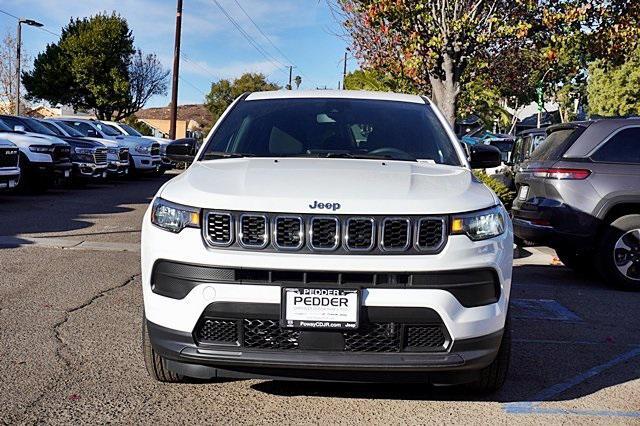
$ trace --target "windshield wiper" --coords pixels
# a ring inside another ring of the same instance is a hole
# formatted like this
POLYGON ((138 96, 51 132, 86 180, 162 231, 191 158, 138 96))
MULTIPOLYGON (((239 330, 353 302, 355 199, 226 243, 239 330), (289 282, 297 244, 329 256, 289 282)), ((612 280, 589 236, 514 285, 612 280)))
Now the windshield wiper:
POLYGON ((234 158, 253 157, 254 154, 243 153, 229 152, 225 152, 213 151, 211 152, 207 152, 203 155, 203 159, 206 160, 217 159, 234 158))
POLYGON ((348 152, 344 153, 334 152, 330 152, 323 156, 329 158, 339 158, 362 159, 368 159, 387 160, 410 161, 418 161, 414 158, 399 158, 392 155, 386 154, 378 154, 358 153, 354 153, 348 152))

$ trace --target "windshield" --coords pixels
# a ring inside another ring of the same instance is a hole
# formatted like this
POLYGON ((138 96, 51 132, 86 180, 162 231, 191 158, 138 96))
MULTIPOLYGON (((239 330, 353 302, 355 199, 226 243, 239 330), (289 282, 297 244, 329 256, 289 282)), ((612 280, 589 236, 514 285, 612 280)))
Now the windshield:
POLYGON ((583 130, 580 128, 560 128, 549 133, 545 141, 538 146, 538 148, 533 151, 530 158, 535 161, 558 160, 571 145, 583 130))
POLYGON ((0 119, 0 131, 4 131, 5 132, 10 131, 8 132, 12 131, 12 129, 0 119))
POLYGON ((98 122, 94 122, 95 126, 99 129, 105 134, 109 136, 118 136, 122 135, 122 133, 114 128, 110 126, 103 123, 98 122))
POLYGON ((58 136, 66 136, 60 129, 56 127, 56 125, 50 122, 40 122, 41 124, 53 132, 58 136))
POLYGON ((56 121, 56 124, 59 126, 72 137, 81 137, 85 136, 84 134, 76 129, 72 126, 69 125, 65 122, 60 121, 56 121))
POLYGON ((128 125, 123 123, 119 123, 119 125, 129 136, 142 137, 142 134, 132 127, 128 125))
POLYGON ((454 146, 432 109, 428 105, 393 101, 350 99, 277 99, 240 102, 232 109, 207 142, 201 159, 248 155, 264 157, 324 157, 375 158, 414 161, 418 159, 432 161, 439 164, 461 165, 454 146))
POLYGON ((42 124, 38 121, 34 119, 30 118, 22 117, 22 120, 24 120, 28 126, 33 132, 46 135, 58 136, 58 135, 42 124))

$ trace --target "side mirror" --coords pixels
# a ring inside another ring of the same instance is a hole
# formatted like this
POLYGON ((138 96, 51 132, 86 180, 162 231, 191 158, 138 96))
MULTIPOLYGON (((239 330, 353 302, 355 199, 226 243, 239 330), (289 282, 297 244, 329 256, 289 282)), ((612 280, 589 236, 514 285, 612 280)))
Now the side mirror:
POLYGON ((173 161, 178 162, 190 162, 194 160, 197 153, 197 140, 190 138, 185 138, 176 140, 167 145, 166 149, 166 153, 167 157, 173 161))
POLYGON ((87 132, 87 137, 92 137, 96 138, 100 137, 97 131, 93 129, 88 129, 87 132))
POLYGON ((500 150, 496 147, 489 145, 475 145, 470 147, 470 165, 471 169, 478 169, 491 168, 500 166, 502 162, 502 158, 500 150))
POLYGON ((25 130, 24 126, 20 125, 15 125, 14 127, 14 131, 19 132, 25 132, 25 130))

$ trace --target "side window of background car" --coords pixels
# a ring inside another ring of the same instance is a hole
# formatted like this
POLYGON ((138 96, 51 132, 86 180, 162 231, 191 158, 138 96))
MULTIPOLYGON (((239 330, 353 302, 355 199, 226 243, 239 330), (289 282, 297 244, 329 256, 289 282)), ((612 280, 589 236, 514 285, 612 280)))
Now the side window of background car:
POLYGON ((92 129, 92 127, 85 123, 79 122, 69 122, 72 126, 86 136, 88 134, 88 130, 92 129))
POLYGON ((616 133, 602 146, 591 156, 592 160, 597 161, 619 163, 629 163, 640 164, 640 127, 630 127, 625 129, 621 130, 616 133))

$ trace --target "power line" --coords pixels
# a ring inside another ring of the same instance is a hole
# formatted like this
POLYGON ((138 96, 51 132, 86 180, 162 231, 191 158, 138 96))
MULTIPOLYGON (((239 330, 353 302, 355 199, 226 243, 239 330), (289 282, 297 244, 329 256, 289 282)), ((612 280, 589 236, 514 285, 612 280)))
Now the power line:
MULTIPOLYGON (((48 33, 55 36, 60 37, 61 37, 61 35, 52 31, 48 30, 47 28, 41 27, 34 27, 37 29, 48 33)), ((0 13, 4 14, 15 19, 19 21, 21 18, 6 11, 0 9, 0 13)))
POLYGON ((185 83, 200 93, 204 96, 208 95, 204 91, 200 89, 192 83, 181 76, 178 76, 179 80, 184 83, 185 83))
POLYGON ((278 68, 286 68, 286 65, 281 62, 277 59, 271 55, 254 40, 238 23, 222 6, 217 0, 212 0, 231 23, 256 50, 270 62, 278 68))

